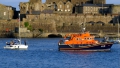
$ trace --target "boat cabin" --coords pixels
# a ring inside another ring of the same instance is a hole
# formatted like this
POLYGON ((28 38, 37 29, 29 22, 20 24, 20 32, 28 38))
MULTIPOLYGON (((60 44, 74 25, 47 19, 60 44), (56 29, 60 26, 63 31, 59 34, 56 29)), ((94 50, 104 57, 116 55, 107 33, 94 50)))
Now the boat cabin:
MULTIPOLYGON (((95 37, 90 35, 90 33, 88 32, 83 32, 85 33, 77 34, 71 34, 69 39, 67 40, 65 40, 64 44, 69 44, 67 45, 74 44, 95 44, 99 42, 93 38, 95 38, 95 37)), ((66 38, 66 37, 65 36, 65 38, 66 38)))

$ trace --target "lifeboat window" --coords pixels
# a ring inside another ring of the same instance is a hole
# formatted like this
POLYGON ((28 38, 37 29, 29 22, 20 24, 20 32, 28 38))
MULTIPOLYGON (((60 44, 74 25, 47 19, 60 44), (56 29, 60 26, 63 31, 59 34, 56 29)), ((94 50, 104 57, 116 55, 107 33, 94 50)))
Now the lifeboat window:
POLYGON ((81 38, 76 38, 76 40, 81 40, 81 38))
POLYGON ((77 39, 78 41, 78 38, 77 39))
POLYGON ((81 40, 81 38, 78 39, 81 40))
POLYGON ((79 38, 76 38, 76 40, 79 40, 79 38))

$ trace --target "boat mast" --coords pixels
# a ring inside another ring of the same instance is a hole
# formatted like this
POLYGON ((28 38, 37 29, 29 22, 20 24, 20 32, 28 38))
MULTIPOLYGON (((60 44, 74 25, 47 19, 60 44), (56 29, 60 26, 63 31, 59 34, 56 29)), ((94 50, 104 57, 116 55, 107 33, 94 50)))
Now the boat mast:
POLYGON ((84 33, 86 28, 85 27, 86 20, 86 16, 85 16, 83 24, 82 32, 84 33))
POLYGON ((20 43, 21 45, 21 41, 20 32, 20 12, 19 15, 19 35, 20 43))
POLYGON ((119 19, 117 19, 118 23, 118 41, 119 39, 119 19))

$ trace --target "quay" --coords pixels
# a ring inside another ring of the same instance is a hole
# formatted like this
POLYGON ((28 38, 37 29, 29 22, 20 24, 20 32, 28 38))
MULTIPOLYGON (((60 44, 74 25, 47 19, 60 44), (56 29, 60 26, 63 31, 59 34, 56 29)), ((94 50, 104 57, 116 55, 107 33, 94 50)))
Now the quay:
MULTIPOLYGON (((21 36, 22 38, 61 38, 64 37, 66 34, 73 34, 73 33, 33 33, 33 32, 23 32, 23 33, 21 33, 21 36)), ((118 33, 91 33, 91 35, 94 35, 96 38, 102 38, 106 36, 106 37, 112 37, 115 38, 115 37, 118 37, 118 33)), ((13 35, 10 35, 10 34, 0 34, 0 36, 1 38, 6 38, 6 37, 11 38, 12 37, 12 38, 17 38, 18 37, 18 33, 13 33, 13 35)), ((120 36, 120 34, 119 35, 120 36)), ((74 33, 75 34, 75 33, 74 33)))

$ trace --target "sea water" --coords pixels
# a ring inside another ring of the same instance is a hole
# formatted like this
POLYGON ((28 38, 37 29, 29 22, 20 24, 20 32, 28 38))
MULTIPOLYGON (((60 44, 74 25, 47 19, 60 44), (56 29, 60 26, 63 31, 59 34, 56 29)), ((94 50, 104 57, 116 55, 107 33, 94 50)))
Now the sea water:
POLYGON ((111 47, 111 51, 109 52, 80 52, 78 51, 74 52, 70 51, 68 52, 58 51, 58 41, 62 38, 25 38, 21 40, 27 40, 27 43, 29 46, 27 50, 7 50, 3 48, 5 46, 5 42, 12 40, 14 38, 0 38, 0 68, 120 68, 120 44, 115 44, 111 47))

